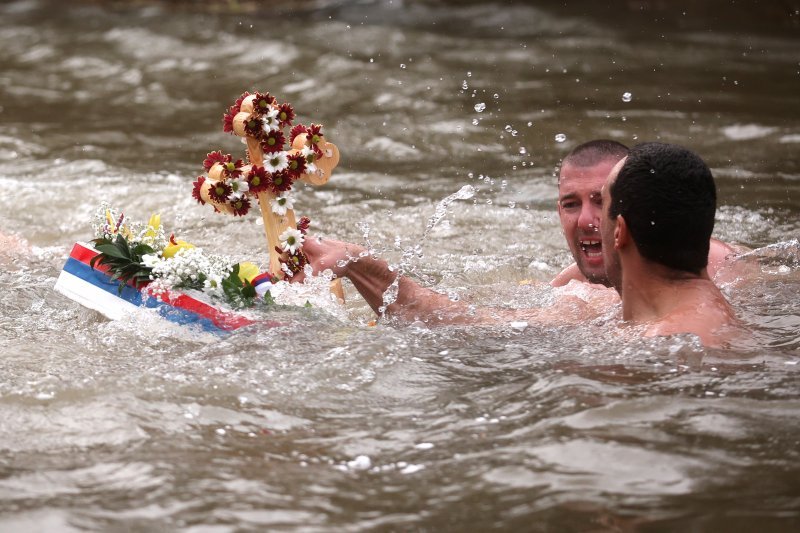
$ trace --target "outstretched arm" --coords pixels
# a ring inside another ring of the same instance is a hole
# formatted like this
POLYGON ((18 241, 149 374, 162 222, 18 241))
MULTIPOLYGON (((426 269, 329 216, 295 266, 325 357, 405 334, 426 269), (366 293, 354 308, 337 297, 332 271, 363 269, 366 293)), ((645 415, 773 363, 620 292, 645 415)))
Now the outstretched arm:
POLYGON ((525 321, 551 325, 580 322, 598 314, 577 298, 562 298, 555 306, 535 309, 501 309, 472 306, 461 301, 453 302, 446 296, 421 286, 410 279, 391 270, 387 262, 370 256, 362 246, 337 241, 309 238, 304 243, 303 250, 316 273, 329 269, 338 277, 347 277, 374 311, 379 314, 385 314, 407 322, 420 321, 430 325, 441 324, 484 324, 507 323, 514 321, 525 321), (384 293, 393 294, 396 289, 396 299, 384 309, 384 293))
POLYGON ((445 296, 429 289, 422 287, 407 277, 398 275, 384 260, 371 257, 364 248, 358 245, 331 240, 308 238, 303 245, 303 250, 316 274, 329 268, 338 277, 345 277, 349 279, 364 299, 377 314, 386 314, 407 321, 421 320, 427 323, 447 322, 448 323, 469 322, 469 309, 466 305, 451 301, 445 296), (395 295, 394 301, 385 307, 384 296, 388 292, 395 295))

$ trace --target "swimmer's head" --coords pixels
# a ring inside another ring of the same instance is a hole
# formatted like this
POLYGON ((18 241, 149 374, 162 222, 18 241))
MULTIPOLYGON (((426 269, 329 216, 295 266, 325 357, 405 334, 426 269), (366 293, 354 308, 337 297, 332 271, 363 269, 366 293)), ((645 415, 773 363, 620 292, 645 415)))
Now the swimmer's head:
POLYGON ((558 213, 564 234, 573 257, 582 274, 591 282, 609 285, 603 262, 601 235, 599 229, 601 214, 601 190, 610 171, 619 160, 627 155, 628 149, 623 144, 609 140, 595 140, 577 146, 563 160, 559 175, 558 213))
MULTIPOLYGON (((681 146, 661 143, 644 143, 633 148, 625 161, 611 172, 604 196, 608 203, 604 207, 603 234, 606 239, 613 239, 613 228, 621 215, 640 255, 644 258, 673 270, 700 274, 707 265, 710 238, 713 230, 716 205, 716 188, 711 171, 697 154, 681 146)), ((616 271, 620 266, 613 264, 613 241, 609 241, 605 255, 609 278, 613 283, 616 277, 622 277, 616 271)))

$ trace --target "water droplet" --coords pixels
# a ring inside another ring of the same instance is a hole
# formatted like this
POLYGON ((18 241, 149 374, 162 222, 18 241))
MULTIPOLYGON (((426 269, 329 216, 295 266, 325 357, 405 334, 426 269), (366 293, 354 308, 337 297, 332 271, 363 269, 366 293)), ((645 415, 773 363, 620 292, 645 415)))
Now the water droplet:
POLYGON ((401 69, 406 69, 406 65, 401 63, 400 66, 401 69))
POLYGON ((466 80, 463 80, 462 84, 462 88, 463 90, 467 90, 469 88, 466 80))
POLYGON ((632 93, 628 92, 624 92, 622 96, 622 101, 627 103, 632 101, 632 93))
POLYGON ((534 124, 532 123, 534 122, 530 121, 528 123, 527 121, 527 126, 530 127, 534 124))
POLYGON ((528 152, 527 151, 525 147, 520 147, 519 150, 519 154, 524 155, 528 152))
POLYGON ((508 203, 508 207, 512 209, 514 209, 516 207, 516 203, 513 201, 509 201, 508 203))
POLYGON ((471 77, 472 75, 471 71, 468 71, 467 73, 467 77, 471 77))
POLYGON ((494 93, 493 96, 494 99, 499 99, 499 95, 498 93, 494 93))
POLYGON ((556 135, 555 136, 555 141, 559 143, 561 143, 565 142, 567 138, 565 134, 561 133, 560 133, 556 135))
POLYGON ((512 132, 513 130, 512 126, 510 125, 506 125, 504 129, 508 132, 512 132))
POLYGON ((479 120, 476 118, 475 118, 472 120, 472 124, 475 126, 479 125, 479 120))
POLYGON ((475 104, 474 108, 476 112, 481 113, 479 112, 483 112, 486 108, 486 104, 481 102, 482 103, 475 104))
POLYGON ((370 58, 369 62, 372 63, 374 62, 374 59, 372 58, 370 58))
POLYGON ((626 116, 622 116, 621 119, 623 122, 627 120, 626 116))
POLYGON ((656 173, 655 169, 650 169, 650 173, 653 174, 655 174, 656 173))

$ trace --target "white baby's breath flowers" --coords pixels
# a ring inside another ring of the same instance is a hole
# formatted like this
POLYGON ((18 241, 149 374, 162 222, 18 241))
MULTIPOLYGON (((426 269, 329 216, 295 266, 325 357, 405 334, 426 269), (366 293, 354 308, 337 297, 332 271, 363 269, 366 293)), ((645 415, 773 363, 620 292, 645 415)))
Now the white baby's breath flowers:
POLYGON ((298 230, 294 228, 287 228, 279 237, 282 249, 294 255, 301 247, 304 241, 304 235, 298 230))
POLYGON ((229 259, 211 254, 206 255, 201 248, 188 248, 179 250, 172 258, 159 260, 154 266, 151 274, 154 279, 150 286, 150 292, 158 296, 173 288, 190 287, 202 280, 203 291, 208 293, 212 296, 222 296, 222 280, 228 277, 233 268, 233 264, 229 259))
POLYGON ((283 191, 279 196, 272 199, 270 201, 271 208, 272 212, 280 216, 282 216, 286 214, 288 210, 293 208, 293 204, 291 194, 289 191, 283 191))

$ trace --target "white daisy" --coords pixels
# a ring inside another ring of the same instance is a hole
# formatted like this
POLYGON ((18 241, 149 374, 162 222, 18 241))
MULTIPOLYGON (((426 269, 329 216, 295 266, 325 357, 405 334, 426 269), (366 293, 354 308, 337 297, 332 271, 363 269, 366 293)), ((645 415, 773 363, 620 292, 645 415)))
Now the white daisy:
POLYGON ((247 192, 249 189, 249 185, 247 181, 243 179, 232 179, 229 183, 232 188, 234 194, 247 192))
POLYGON ((282 151, 269 154, 264 155, 269 157, 264 159, 264 168, 268 171, 272 173, 282 171, 288 167, 288 160, 286 152, 282 151))
POLYGON ((278 109, 274 108, 270 108, 261 118, 262 126, 263 131, 268 133, 271 131, 280 129, 278 117, 278 109))
POLYGON ((288 210, 293 208, 293 205, 290 191, 284 191, 279 196, 272 199, 270 201, 272 212, 280 216, 284 216, 288 210))
POLYGON ((279 237, 281 244, 283 250, 293 254, 299 250, 304 241, 304 235, 299 230, 292 228, 287 228, 279 237))

